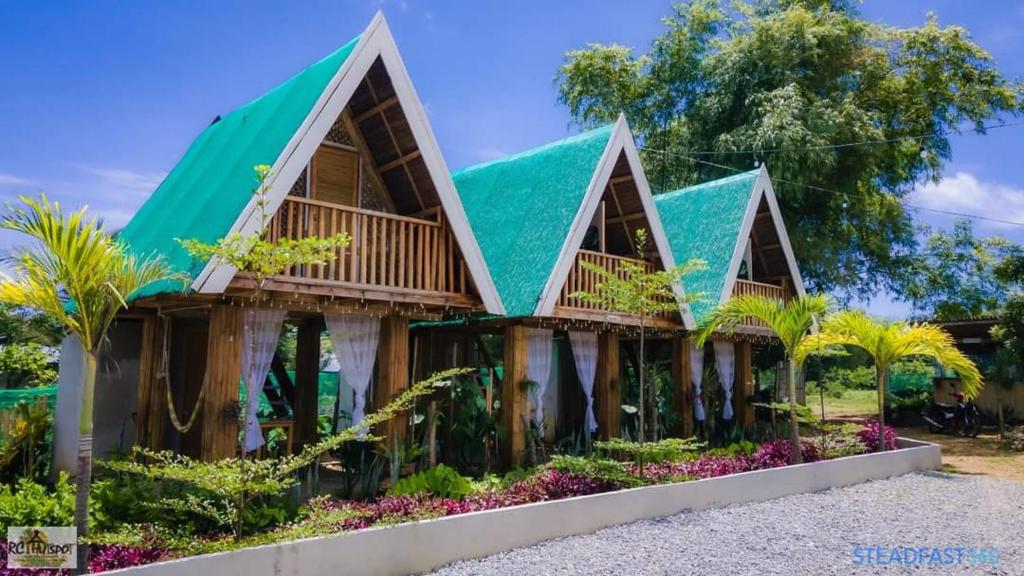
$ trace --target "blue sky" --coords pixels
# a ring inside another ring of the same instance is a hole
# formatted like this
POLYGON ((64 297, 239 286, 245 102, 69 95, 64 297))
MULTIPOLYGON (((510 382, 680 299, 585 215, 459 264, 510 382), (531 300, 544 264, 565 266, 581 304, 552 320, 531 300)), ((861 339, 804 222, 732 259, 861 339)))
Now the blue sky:
MULTIPOLYGON (((0 0, 0 60, 5 64, 0 99, 0 200, 42 190, 70 205, 87 204, 114 226, 123 225, 210 120, 257 96, 340 45, 363 29, 377 9, 384 11, 450 168, 455 169, 556 139, 572 132, 567 111, 556 103, 553 76, 565 51, 593 42, 626 44, 645 50, 668 9, 668 1, 495 2, 388 0, 288 2, 111 1, 65 2, 0 0)), ((994 130, 987 136, 967 135, 954 139, 954 156, 941 183, 927 185, 913 195, 914 203, 1024 222, 1024 172, 1019 168, 1024 126, 994 130)), ((1024 78, 1024 4, 1008 0, 965 1, 961 0, 866 0, 861 8, 867 18, 897 26, 918 25, 930 10, 943 22, 966 26, 1010 78, 1024 78)), ((980 223, 977 230, 1024 241, 1024 228, 980 223)), ((883 296, 871 307, 877 312, 897 316, 906 310, 883 296)), ((945 227, 951 219, 922 214, 922 221, 945 227)))

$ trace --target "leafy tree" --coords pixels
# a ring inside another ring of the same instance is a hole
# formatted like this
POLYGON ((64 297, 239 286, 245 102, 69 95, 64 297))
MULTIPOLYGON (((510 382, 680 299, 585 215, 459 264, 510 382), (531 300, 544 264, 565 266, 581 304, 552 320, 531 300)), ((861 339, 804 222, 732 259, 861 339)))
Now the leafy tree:
MULTIPOLYGON (((21 196, 22 207, 12 207, 0 222, 0 227, 27 235, 34 243, 15 253, 13 260, 14 277, 0 277, 0 302, 36 310, 58 320, 68 332, 77 336, 84 350, 84 364, 81 377, 82 403, 80 412, 75 505, 75 524, 80 538, 88 534, 88 504, 92 465, 93 398, 98 356, 109 326, 132 294, 152 283, 175 277, 161 258, 140 258, 130 253, 125 246, 108 236, 97 220, 88 218, 85 208, 66 215, 57 203, 52 203, 44 196, 38 199, 21 196)), ((87 545, 79 547, 78 566, 87 566, 87 545)))
POLYGON ((750 318, 761 320, 780 340, 787 356, 787 378, 790 424, 790 437, 793 463, 803 462, 799 430, 799 413, 796 396, 796 378, 798 365, 802 364, 803 358, 797 356, 797 351, 806 339, 812 329, 829 308, 830 300, 822 295, 804 296, 784 302, 756 295, 749 295, 732 298, 714 310, 700 328, 695 342, 701 347, 716 330, 731 332, 741 323, 750 318))
POLYGON ((560 102, 567 106, 574 121, 584 127, 610 123, 623 111, 644 145, 643 161, 656 187, 669 189, 752 168, 756 161, 769 166, 785 219, 792 230, 800 230, 791 239, 805 279, 819 292, 841 291, 848 296, 869 296, 884 287, 898 293, 906 282, 916 244, 914 226, 901 200, 920 181, 938 178, 951 153, 950 136, 962 132, 965 124, 982 131, 984 122, 1024 111, 1024 87, 1004 79, 990 56, 959 26, 941 26, 933 15, 920 27, 896 29, 862 19, 854 2, 846 0, 739 0, 728 5, 722 0, 695 0, 674 5, 663 30, 643 55, 626 46, 593 44, 567 53, 557 76, 560 102))
MULTIPOLYGON (((686 295, 677 294, 676 289, 682 277, 705 267, 704 261, 694 259, 670 269, 648 272, 642 264, 622 260, 619 272, 610 271, 599 265, 587 262, 580 263, 587 270, 595 274, 599 279, 594 292, 581 291, 573 293, 571 297, 595 303, 609 310, 636 316, 639 322, 640 336, 639 346, 640 366, 638 371, 639 384, 638 441, 643 442, 645 438, 645 374, 647 370, 645 359, 645 339, 646 329, 651 318, 660 314, 679 310, 679 301, 690 302, 697 298, 700 294, 686 295)), ((643 260, 648 239, 646 229, 637 229, 635 243, 638 258, 643 260)), ((656 421, 652 429, 656 432, 656 421)))
POLYGON ((57 373, 53 366, 54 361, 50 353, 37 343, 29 342, 24 344, 18 343, 9 343, 0 347, 0 387, 9 388, 35 387, 53 385, 57 379, 57 373))
POLYGON ((0 303, 0 343, 33 343, 45 346, 55 346, 59 345, 64 335, 64 326, 56 319, 52 317, 27 308, 0 303))
MULTIPOLYGON (((912 324, 902 321, 891 322, 875 319, 860 311, 847 311, 836 313, 826 318, 819 333, 810 336, 797 348, 796 356, 800 360, 829 348, 839 346, 853 346, 863 349, 872 357, 875 366, 878 397, 878 416, 879 430, 884 432, 885 418, 884 407, 891 367, 899 360, 917 358, 929 358, 955 371, 960 377, 964 394, 968 397, 974 397, 980 392, 982 385, 981 375, 973 362, 957 348, 951 335, 937 326, 925 323, 912 324)), ((880 432, 879 451, 885 451, 884 433, 880 432)))
POLYGON ((939 321, 960 319, 994 313, 1002 307, 1009 296, 1010 283, 995 273, 998 266, 1018 245, 999 236, 979 238, 974 235, 972 223, 967 219, 957 220, 951 231, 936 231, 931 233, 924 246, 905 294, 918 313, 939 321))

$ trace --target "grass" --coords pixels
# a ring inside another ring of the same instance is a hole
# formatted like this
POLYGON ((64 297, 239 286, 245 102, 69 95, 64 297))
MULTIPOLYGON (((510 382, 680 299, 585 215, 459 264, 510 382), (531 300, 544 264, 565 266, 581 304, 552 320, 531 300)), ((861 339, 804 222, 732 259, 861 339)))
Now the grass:
MULTIPOLYGON (((845 390, 842 398, 833 398, 826 396, 824 400, 825 415, 827 419, 865 417, 877 415, 877 393, 873 390, 845 390)), ((807 397, 808 405, 812 407, 815 413, 820 416, 821 405, 820 397, 807 397)))

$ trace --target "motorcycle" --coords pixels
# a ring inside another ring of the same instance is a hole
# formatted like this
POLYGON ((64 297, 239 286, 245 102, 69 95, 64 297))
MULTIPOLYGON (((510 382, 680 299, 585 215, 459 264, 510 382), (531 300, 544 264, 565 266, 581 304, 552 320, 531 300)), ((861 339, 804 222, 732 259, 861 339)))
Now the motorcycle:
POLYGON ((922 418, 928 425, 929 431, 934 433, 955 432, 967 437, 976 438, 981 428, 979 410, 973 401, 965 400, 964 394, 957 391, 954 395, 956 400, 955 404, 946 404, 932 400, 928 410, 922 413, 922 418))

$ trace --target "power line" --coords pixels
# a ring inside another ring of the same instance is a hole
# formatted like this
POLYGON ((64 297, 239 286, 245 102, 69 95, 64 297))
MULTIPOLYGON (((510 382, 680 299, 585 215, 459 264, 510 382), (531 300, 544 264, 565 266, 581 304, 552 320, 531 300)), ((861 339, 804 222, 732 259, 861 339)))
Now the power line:
MULTIPOLYGON (((741 150, 709 151, 689 151, 688 154, 695 156, 722 155, 739 155, 760 154, 838 149, 860 146, 888 144, 909 140, 925 140, 939 138, 937 134, 923 134, 871 140, 819 145, 803 147, 755 149, 741 150)), ((964 129, 964 133, 980 134, 995 129, 1024 125, 1024 121, 1019 121, 964 129)))
MULTIPOLYGON (((903 202, 903 205, 907 208, 919 211, 926 211, 951 216, 1024 227, 1024 222, 1013 221, 979 215, 934 208, 903 202)), ((644 147, 640 148, 645 151, 667 155, 674 156, 694 162, 732 171, 736 173, 742 173, 748 171, 733 167, 695 158, 677 153, 644 147)), ((848 193, 780 178, 772 177, 772 181, 803 187, 808 189, 842 196, 848 198, 848 193)))

